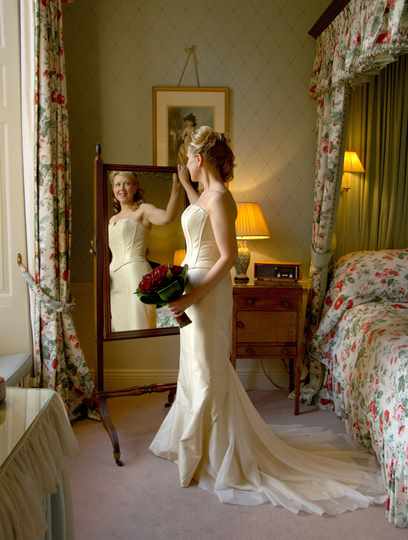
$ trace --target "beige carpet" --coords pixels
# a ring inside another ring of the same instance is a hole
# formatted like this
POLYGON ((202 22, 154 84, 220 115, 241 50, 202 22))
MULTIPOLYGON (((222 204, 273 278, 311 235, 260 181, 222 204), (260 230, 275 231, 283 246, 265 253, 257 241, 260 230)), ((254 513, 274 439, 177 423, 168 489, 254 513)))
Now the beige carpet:
MULTIPOLYGON (((166 411, 163 406, 166 399, 164 393, 137 397, 110 400, 111 412, 119 433, 125 466, 121 468, 115 465, 112 458, 110 442, 101 424, 89 420, 76 423, 74 428, 80 444, 80 453, 73 461, 71 470, 76 532, 76 540, 199 540, 203 539, 290 540, 297 538, 304 540, 354 540, 407 539, 408 531, 394 528, 385 521, 383 507, 378 507, 347 513, 333 518, 304 515, 294 515, 280 508, 275 508, 268 504, 255 507, 241 507, 221 504, 216 497, 196 487, 180 488, 178 484, 177 466, 154 456, 148 451, 148 446, 166 411)), ((250 392, 251 397, 267 423, 284 424, 323 425, 341 433, 343 427, 335 414, 309 409, 297 418, 292 415, 292 402, 286 399, 283 392, 250 392)))

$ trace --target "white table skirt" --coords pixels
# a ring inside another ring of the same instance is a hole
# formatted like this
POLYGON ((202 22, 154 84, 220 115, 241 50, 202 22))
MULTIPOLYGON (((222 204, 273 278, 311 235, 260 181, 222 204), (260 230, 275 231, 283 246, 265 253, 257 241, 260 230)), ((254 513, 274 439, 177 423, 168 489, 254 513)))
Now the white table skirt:
POLYGON ((69 483, 65 470, 65 458, 74 454, 77 449, 77 443, 68 419, 62 400, 54 391, 45 389, 7 388, 6 402, 0 406, 0 540, 42 540, 47 537, 56 540, 72 540, 73 536, 69 483))

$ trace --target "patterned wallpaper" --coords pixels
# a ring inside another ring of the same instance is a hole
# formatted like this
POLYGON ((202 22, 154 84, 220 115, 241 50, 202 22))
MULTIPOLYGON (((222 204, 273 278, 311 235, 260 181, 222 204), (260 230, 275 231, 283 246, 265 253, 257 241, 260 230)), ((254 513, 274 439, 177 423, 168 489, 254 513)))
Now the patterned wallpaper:
MULTIPOLYGON (((105 161, 147 164, 152 163, 152 122, 151 87, 157 85, 176 85, 186 58, 184 48, 196 44, 201 86, 228 86, 231 90, 231 136, 237 164, 232 190, 238 201, 259 201, 262 205, 271 229, 272 239, 250 243, 254 257, 273 257, 308 261, 311 226, 313 167, 315 144, 315 108, 307 92, 314 54, 314 41, 306 32, 329 4, 329 0, 178 0, 171 2, 167 0, 77 0, 65 8, 65 37, 72 148, 73 180, 73 282, 89 282, 92 278, 91 261, 87 250, 92 237, 93 179, 92 167, 95 144, 101 142, 105 161)), ((183 81, 183 85, 195 85, 194 69, 190 63, 183 81)))

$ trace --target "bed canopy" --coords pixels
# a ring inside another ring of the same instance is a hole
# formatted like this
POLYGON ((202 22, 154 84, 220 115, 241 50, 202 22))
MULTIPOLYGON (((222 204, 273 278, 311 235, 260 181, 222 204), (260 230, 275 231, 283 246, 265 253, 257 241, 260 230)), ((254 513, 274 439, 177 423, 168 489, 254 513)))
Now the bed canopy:
MULTIPOLYGON (((312 336, 318 324, 326 288, 328 267, 332 254, 331 246, 338 198, 340 188, 344 147, 345 121, 351 87, 365 82, 387 65, 395 61, 399 55, 408 53, 408 0, 351 0, 324 31, 317 38, 310 92, 316 102, 317 110, 317 147, 316 151, 310 273, 312 284, 312 291, 309 316, 309 334, 312 336)), ((321 364, 312 360, 309 367, 310 383, 303 388, 303 397, 306 402, 310 402, 319 389, 321 381, 321 364)))

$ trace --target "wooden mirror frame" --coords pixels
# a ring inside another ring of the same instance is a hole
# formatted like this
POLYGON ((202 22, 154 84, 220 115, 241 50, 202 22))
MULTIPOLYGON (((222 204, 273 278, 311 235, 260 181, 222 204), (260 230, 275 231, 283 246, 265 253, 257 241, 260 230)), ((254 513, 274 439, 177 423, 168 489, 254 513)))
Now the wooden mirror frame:
POLYGON ((96 395, 97 403, 103 424, 110 438, 113 449, 113 455, 117 465, 123 465, 121 455, 118 435, 110 416, 107 404, 107 398, 130 396, 136 396, 154 392, 169 392, 166 406, 170 406, 174 399, 176 388, 176 383, 162 384, 154 384, 138 387, 132 387, 116 390, 105 390, 104 383, 104 342, 111 341, 125 340, 137 338, 179 334, 179 327, 147 329, 112 333, 110 319, 110 285, 108 239, 108 192, 106 184, 107 172, 113 170, 141 172, 154 172, 171 173, 176 172, 176 167, 145 166, 103 163, 101 155, 101 145, 97 144, 96 149, 94 180, 94 212, 95 238, 91 245, 90 251, 94 258, 95 309, 96 331, 97 374, 96 395))
POLYGON ((95 210, 96 218, 96 251, 97 263, 96 284, 97 310, 98 316, 103 312, 103 341, 110 341, 126 340, 130 339, 180 334, 178 326, 113 332, 111 326, 110 286, 109 263, 108 236, 108 224, 109 220, 108 211, 108 200, 107 179, 109 171, 128 171, 138 173, 142 172, 149 173, 177 173, 176 167, 164 166, 147 166, 104 163, 99 153, 96 159, 95 165, 96 179, 96 206, 95 210))
POLYGON ((104 163, 101 154, 101 144, 96 146, 94 188, 94 205, 95 238, 91 246, 91 253, 97 258, 94 267, 95 299, 95 312, 97 343, 98 373, 98 390, 103 390, 103 365, 99 366, 99 359, 103 358, 102 348, 104 342, 179 334, 179 326, 115 332, 111 331, 110 294, 109 257, 108 242, 108 206, 108 191, 106 187, 107 175, 109 171, 120 171, 170 173, 178 172, 175 166, 159 166, 104 163))

